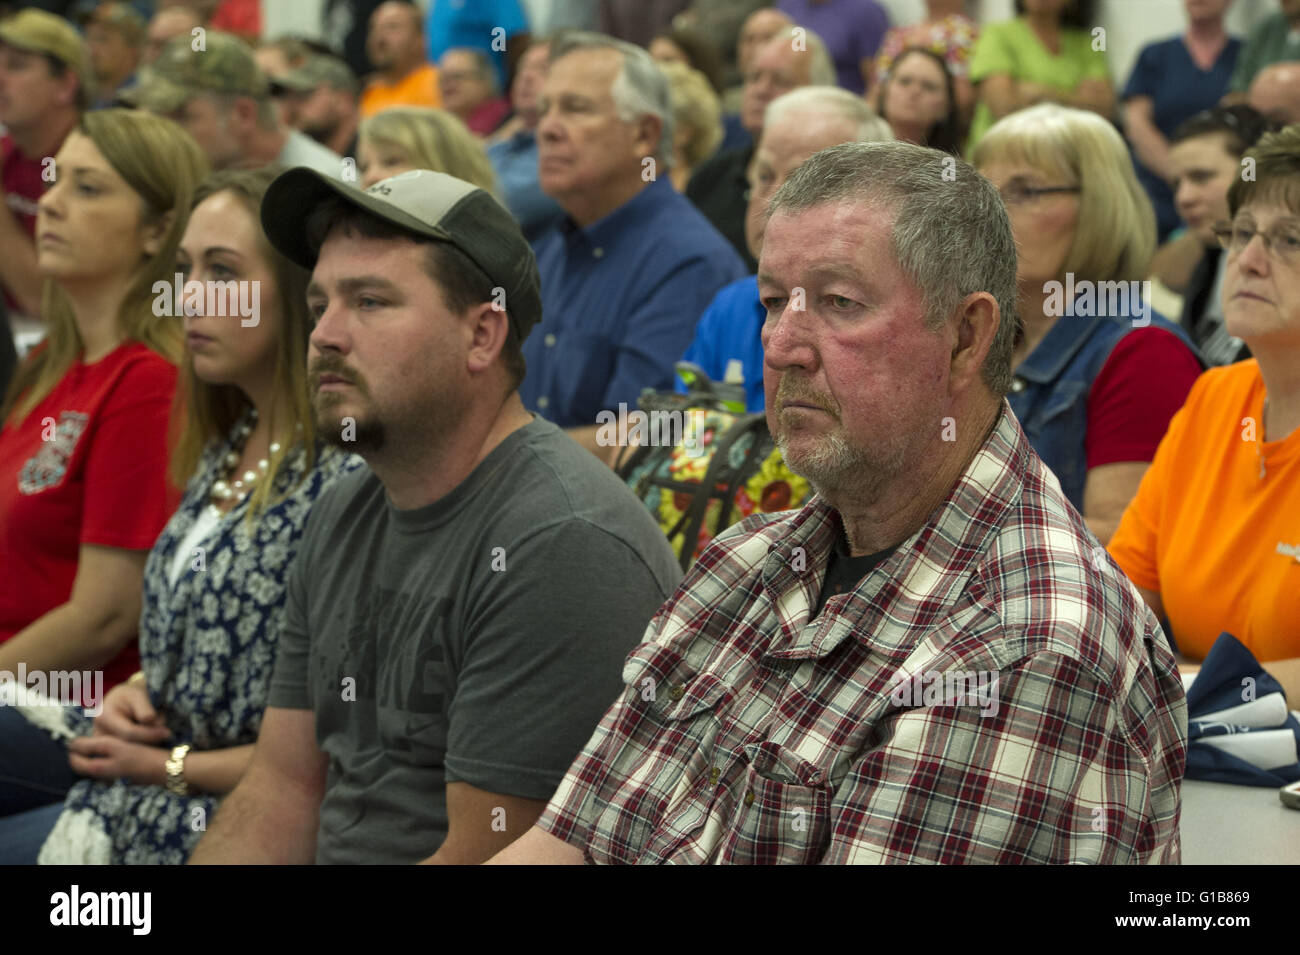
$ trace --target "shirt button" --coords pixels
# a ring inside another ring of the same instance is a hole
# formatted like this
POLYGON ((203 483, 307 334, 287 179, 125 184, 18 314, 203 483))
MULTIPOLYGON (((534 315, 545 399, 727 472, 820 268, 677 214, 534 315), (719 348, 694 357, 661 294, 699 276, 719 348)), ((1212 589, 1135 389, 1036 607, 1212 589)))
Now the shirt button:
POLYGON ((544 337, 544 344, 548 347, 553 347, 556 343, 556 336, 548 332, 544 337))
POLYGON ((682 699, 685 694, 685 685, 683 684, 674 687, 670 689, 669 694, 670 699, 674 701, 682 699))
POLYGON ((751 791, 747 792, 744 798, 744 802, 746 806, 751 806, 755 800, 754 793, 751 791))
POLYGON ((548 407, 549 403, 549 398, 546 396, 540 396, 537 403, 539 408, 544 409, 548 407))
POLYGON ((598 259, 602 258, 604 254, 604 249, 599 247, 598 247, 593 250, 593 256, 598 259))
POLYGON ((720 768, 715 766, 710 769, 709 774, 709 782, 712 784, 716 784, 721 776, 720 768))

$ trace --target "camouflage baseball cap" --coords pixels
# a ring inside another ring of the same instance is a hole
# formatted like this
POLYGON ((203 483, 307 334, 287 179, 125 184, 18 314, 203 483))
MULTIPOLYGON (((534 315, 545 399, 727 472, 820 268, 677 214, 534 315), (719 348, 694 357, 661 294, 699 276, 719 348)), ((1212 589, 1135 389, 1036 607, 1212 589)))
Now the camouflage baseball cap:
POLYGON ((67 66, 76 74, 84 87, 89 73, 88 53, 81 37, 68 21, 54 14, 31 8, 26 8, 0 22, 0 43, 28 53, 48 54, 67 66))
POLYGON ((180 36, 169 40, 154 63, 142 71, 139 82, 120 96, 126 102, 163 115, 173 113, 198 94, 241 95, 262 99, 270 94, 266 77, 256 63, 251 49, 245 41, 231 34, 208 30, 202 37, 180 36))
POLYGON ((276 91, 277 87, 294 92, 310 92, 322 86, 344 90, 356 96, 359 91, 359 85, 355 76, 346 63, 336 57, 318 54, 310 57, 305 63, 276 80, 271 81, 272 92, 276 91))

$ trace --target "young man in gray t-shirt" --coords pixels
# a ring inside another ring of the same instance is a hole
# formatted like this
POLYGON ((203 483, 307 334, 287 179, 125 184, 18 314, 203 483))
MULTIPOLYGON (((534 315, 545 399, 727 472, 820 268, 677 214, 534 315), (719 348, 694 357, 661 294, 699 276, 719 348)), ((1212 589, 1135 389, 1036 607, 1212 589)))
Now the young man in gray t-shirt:
POLYGON ((516 393, 523 371, 519 345, 540 316, 536 266, 519 229, 487 192, 429 170, 403 174, 360 192, 307 169, 293 169, 272 183, 262 206, 263 226, 279 251, 314 271, 307 298, 316 322, 309 351, 312 394, 320 435, 364 456, 369 464, 317 501, 288 581, 286 620, 267 710, 252 763, 194 854, 194 862, 481 862, 529 829, 622 685, 623 662, 681 576, 672 551, 649 513, 607 467, 553 425, 526 412, 516 393))

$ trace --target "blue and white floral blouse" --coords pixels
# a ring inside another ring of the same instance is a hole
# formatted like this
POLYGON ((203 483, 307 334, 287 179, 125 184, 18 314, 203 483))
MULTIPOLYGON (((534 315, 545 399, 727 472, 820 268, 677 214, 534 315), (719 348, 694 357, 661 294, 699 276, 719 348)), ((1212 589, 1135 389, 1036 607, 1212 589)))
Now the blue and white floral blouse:
MULTIPOLYGON (((334 480, 364 464, 360 458, 319 442, 316 464, 304 478, 305 458, 301 444, 291 450, 277 476, 272 501, 250 527, 246 519, 247 499, 232 509, 202 542, 203 561, 187 558, 173 588, 168 575, 177 548, 209 502, 209 491, 232 444, 231 438, 208 447, 178 509, 159 537, 145 564, 139 650, 151 700, 173 734, 166 747, 190 743, 196 752, 255 743, 268 694, 283 617, 287 572, 297 553, 305 522, 315 500, 334 480), (302 478, 290 496, 275 500, 302 478)), ((120 779, 110 783, 86 779, 72 786, 60 817, 42 849, 40 863, 183 864, 217 811, 218 797, 205 794, 178 796, 157 785, 133 785, 120 779)), ((68 709, 69 728, 79 735, 91 731, 91 721, 77 708, 68 709)))

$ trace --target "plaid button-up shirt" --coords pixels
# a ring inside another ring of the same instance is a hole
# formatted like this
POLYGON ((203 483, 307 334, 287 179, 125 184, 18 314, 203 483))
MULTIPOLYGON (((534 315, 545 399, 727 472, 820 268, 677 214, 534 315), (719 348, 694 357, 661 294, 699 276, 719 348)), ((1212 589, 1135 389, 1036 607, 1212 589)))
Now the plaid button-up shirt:
POLYGON ((815 619, 811 616, 840 523, 837 513, 819 496, 798 511, 752 518, 715 540, 657 615, 623 670, 626 687, 570 770, 537 824, 583 850, 588 862, 1066 863, 1179 862, 1180 780, 1185 762, 1186 704, 1175 662, 1155 617, 1065 499, 1005 404, 998 422, 939 510, 851 592, 832 597, 815 619))

